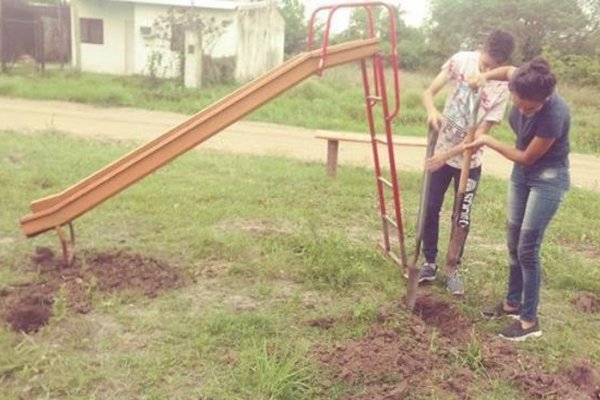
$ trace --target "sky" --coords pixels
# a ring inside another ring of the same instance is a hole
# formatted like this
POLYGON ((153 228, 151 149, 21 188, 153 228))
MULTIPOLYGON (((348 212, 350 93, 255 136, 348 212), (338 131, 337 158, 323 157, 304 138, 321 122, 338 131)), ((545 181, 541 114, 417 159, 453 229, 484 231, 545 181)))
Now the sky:
MULTIPOLYGON (((416 27, 422 24, 426 15, 429 0, 394 0, 389 2, 398 5, 400 10, 406 12, 403 16, 405 23, 410 26, 416 27)), ((320 6, 327 5, 354 2, 358 0, 304 0, 305 9, 307 14, 307 18, 309 18, 313 11, 320 6)), ((341 9, 335 13, 334 19, 332 22, 332 28, 334 32, 342 31, 347 25, 351 9, 341 9)), ((318 15, 323 15, 324 19, 327 13, 324 11, 318 15)))

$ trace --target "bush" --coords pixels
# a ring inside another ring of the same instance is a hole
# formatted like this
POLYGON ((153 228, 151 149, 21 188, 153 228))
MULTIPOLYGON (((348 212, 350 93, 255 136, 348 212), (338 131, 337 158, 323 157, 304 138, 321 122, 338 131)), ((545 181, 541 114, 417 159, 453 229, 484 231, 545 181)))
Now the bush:
POLYGON ((553 70, 559 79, 582 86, 595 86, 600 87, 600 59, 576 54, 569 54, 565 55, 555 50, 548 49, 544 49, 543 55, 551 64, 553 70))

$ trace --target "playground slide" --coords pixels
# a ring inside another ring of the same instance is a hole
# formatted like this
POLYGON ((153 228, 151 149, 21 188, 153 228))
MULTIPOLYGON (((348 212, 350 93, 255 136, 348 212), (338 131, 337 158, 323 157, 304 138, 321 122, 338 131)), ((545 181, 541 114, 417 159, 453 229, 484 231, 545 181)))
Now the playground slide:
POLYGON ((32 213, 23 217, 20 222, 24 233, 30 237, 66 224, 138 181, 232 124, 265 103, 319 71, 320 67, 329 68, 373 56, 378 50, 378 39, 369 39, 350 42, 328 47, 324 65, 320 66, 322 50, 320 49, 298 55, 211 105, 152 141, 142 146, 62 192, 58 194, 40 199, 31 203, 32 213))

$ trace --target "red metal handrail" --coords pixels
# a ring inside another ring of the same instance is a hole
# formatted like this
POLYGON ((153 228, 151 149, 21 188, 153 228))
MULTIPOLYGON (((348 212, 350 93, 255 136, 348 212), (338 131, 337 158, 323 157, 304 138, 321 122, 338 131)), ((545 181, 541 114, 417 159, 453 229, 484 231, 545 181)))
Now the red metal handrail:
POLYGON ((329 42, 329 36, 333 15, 338 9, 347 8, 363 7, 367 11, 369 20, 369 33, 370 37, 375 37, 374 21, 372 7, 377 6, 384 7, 388 11, 390 27, 390 43, 391 51, 390 58, 393 72, 394 90, 394 111, 386 117, 389 121, 393 121, 398 115, 400 108, 400 92, 398 72, 397 37, 397 28, 395 7, 388 3, 381 1, 375 1, 371 2, 343 3, 334 5, 322 6, 314 10, 309 21, 308 51, 311 51, 314 41, 314 24, 316 16, 320 11, 329 10, 326 27, 323 35, 322 46, 322 54, 319 66, 318 74, 320 74, 326 59, 329 42))

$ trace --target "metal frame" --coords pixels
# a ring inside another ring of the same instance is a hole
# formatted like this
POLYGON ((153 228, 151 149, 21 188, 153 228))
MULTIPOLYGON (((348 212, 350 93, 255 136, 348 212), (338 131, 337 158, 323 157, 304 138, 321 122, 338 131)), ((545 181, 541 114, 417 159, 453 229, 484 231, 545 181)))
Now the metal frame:
POLYGON ((75 234, 73 226, 71 222, 68 223, 69 229, 69 240, 66 236, 63 231, 61 226, 56 226, 55 229, 57 233, 59 240, 61 243, 64 265, 69 268, 73 263, 75 258, 75 234))
POLYGON ((31 202, 32 213, 22 218, 21 223, 24 233, 29 237, 54 229, 57 233, 61 242, 65 264, 70 265, 74 260, 75 238, 72 221, 207 139, 260 106, 314 74, 321 75, 324 69, 359 60, 361 64, 367 118, 372 146, 378 197, 384 237, 381 246, 385 253, 403 268, 407 267, 402 216, 402 207, 395 158, 392 125, 400 110, 397 44, 396 9, 390 4, 379 1, 356 3, 346 3, 320 7, 313 12, 310 19, 308 43, 308 52, 291 59, 208 107, 186 121, 60 193, 31 202), (364 7, 368 14, 369 24, 369 38, 332 46, 328 45, 332 18, 337 10, 350 7, 364 7), (373 14, 373 7, 384 7, 389 14, 390 34, 390 54, 385 55, 378 52, 378 41, 376 37, 373 14), (317 14, 327 9, 329 13, 320 50, 311 50, 314 43, 314 22, 317 14), (385 129, 385 139, 378 138, 373 110, 378 104, 382 107, 385 129), (391 176, 389 180, 383 177, 378 145, 386 145, 391 176), (393 83, 392 89, 393 107, 390 106, 386 84, 385 64, 386 58, 391 62, 393 83), (385 191, 387 186, 392 191, 394 216, 389 216, 385 202, 385 191), (393 249, 390 233, 393 229, 397 232, 399 256, 393 249), (69 224, 70 242, 61 227, 69 224))
POLYGON ((377 190, 383 231, 383 242, 380 246, 385 253, 403 268, 407 269, 407 259, 405 247, 400 190, 396 168, 392 125, 400 110, 400 102, 399 75, 398 70, 396 8, 388 3, 380 1, 344 3, 319 7, 313 12, 309 21, 308 50, 312 50, 314 43, 314 26, 317 15, 323 11, 328 11, 327 21, 323 35, 318 73, 320 74, 329 54, 329 40, 331 24, 335 12, 340 9, 362 7, 367 11, 369 25, 368 34, 371 38, 376 37, 373 7, 382 7, 388 12, 390 28, 390 54, 377 53, 370 57, 372 72, 372 83, 371 83, 368 59, 361 59, 361 65, 366 112, 371 139, 377 190), (380 103, 384 118, 385 134, 386 140, 378 138, 374 116, 374 108, 380 103), (386 145, 390 171, 390 179, 385 179, 382 174, 379 150, 380 143, 386 145), (393 82, 392 89, 393 107, 390 107, 385 75, 385 59, 391 61, 393 82), (385 197, 386 188, 391 189, 393 196, 393 217, 389 215, 385 197), (394 252, 390 234, 390 230, 395 230, 398 238, 397 246, 399 253, 394 252))

